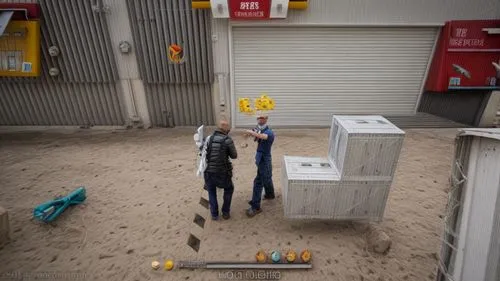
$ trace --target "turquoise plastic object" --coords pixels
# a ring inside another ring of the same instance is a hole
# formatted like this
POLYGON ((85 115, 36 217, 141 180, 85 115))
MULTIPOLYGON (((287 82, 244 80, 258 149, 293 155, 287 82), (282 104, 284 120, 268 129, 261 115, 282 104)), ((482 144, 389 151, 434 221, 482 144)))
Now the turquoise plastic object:
POLYGON ((279 263, 281 260, 281 256, 280 252, 276 251, 273 251, 271 255, 271 259, 273 263, 279 263))
POLYGON ((35 207, 33 211, 33 215, 35 219, 48 223, 54 220, 58 217, 63 213, 65 209, 72 205, 76 205, 80 204, 85 201, 86 197, 86 191, 84 187, 78 187, 78 188, 66 196, 61 198, 54 199, 54 200, 43 203, 35 207))

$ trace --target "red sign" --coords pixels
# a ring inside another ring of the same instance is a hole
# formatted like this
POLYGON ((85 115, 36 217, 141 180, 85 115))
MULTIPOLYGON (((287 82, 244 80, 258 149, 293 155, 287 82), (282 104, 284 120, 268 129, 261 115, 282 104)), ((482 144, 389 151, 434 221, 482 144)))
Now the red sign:
POLYGON ((0 10, 13 10, 15 11, 12 19, 15 20, 20 20, 35 19, 40 18, 40 8, 38 4, 32 3, 0 3, 0 10))
POLYGON ((235 19, 253 19, 251 20, 260 19, 268 19, 270 16, 270 4, 271 0, 228 0, 230 13, 230 18, 235 19))
POLYGON ((500 70, 498 67, 500 64, 500 35, 490 31, 500 28, 500 20, 480 20, 476 21, 454 21, 446 23, 442 31, 431 66, 426 84, 426 90, 436 92, 445 92, 452 89, 500 89, 500 70))

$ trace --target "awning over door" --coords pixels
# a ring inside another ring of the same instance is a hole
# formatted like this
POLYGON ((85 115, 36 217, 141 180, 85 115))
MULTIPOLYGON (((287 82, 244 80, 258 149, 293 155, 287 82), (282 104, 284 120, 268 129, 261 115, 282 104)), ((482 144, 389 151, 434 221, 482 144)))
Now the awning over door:
POLYGON ((14 13, 14 11, 1 11, 0 9, 0 37, 2 36, 13 15, 14 13))

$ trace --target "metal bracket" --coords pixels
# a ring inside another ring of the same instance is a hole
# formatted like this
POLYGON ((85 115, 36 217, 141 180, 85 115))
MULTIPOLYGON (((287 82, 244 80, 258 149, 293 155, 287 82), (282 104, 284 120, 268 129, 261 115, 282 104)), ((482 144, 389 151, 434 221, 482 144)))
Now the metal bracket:
POLYGON ((500 34, 500 28, 483 28, 482 30, 483 32, 487 32, 489 34, 500 34))
POLYGON ((92 10, 97 13, 110 13, 110 6, 103 3, 103 0, 97 0, 95 5, 92 6, 92 10))
POLYGON ((107 6, 98 7, 100 6, 93 6, 92 8, 94 12, 99 13, 103 13, 107 14, 110 13, 110 7, 106 5, 107 6))

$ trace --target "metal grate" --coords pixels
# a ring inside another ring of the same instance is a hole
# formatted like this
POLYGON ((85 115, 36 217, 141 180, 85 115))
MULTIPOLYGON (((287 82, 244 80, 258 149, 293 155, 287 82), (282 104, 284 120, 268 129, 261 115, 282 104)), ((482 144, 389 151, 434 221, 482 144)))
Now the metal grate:
POLYGON ((210 23, 210 10, 192 10, 190 0, 173 0, 169 1, 159 0, 144 1, 140 0, 129 0, 127 1, 134 39, 138 55, 141 77, 148 83, 211 83, 213 79, 211 32, 210 23), (180 64, 169 63, 168 50, 170 44, 178 44, 183 48, 185 61, 180 64))
POLYGON ((59 83, 48 81, 29 80, 21 83, 11 82, 0 82, 0 125, 41 125, 45 126, 62 125, 92 126, 97 125, 111 125, 120 126, 124 124, 124 110, 116 83, 59 83))
POLYGON ((215 123, 214 118, 213 103, 210 84, 145 84, 146 95, 151 122, 153 126, 160 127, 190 126, 211 125, 215 123))
POLYGON ((444 222, 445 224, 444 229, 443 244, 439 259, 439 271, 437 281, 444 281, 453 280, 451 274, 454 270, 454 261, 456 258, 456 251, 458 247, 458 242, 459 222, 461 219, 461 204, 463 204, 464 196, 464 185, 467 178, 464 172, 467 168, 469 153, 472 141, 472 137, 466 137, 466 139, 462 141, 456 141, 455 152, 455 160, 453 164, 450 182, 451 188, 448 195, 448 201, 445 213, 444 222))
MULTIPOLYGON (((105 125, 124 125, 124 111, 119 88, 116 82, 118 78, 117 69, 112 49, 105 13, 95 13, 92 8, 93 0, 66 1, 52 0, 42 0, 38 1, 30 0, 11 0, 7 2, 17 3, 24 2, 39 3, 44 16, 41 20, 41 60, 42 72, 40 78, 0 78, 0 92, 3 96, 0 100, 0 125, 78 125, 82 126, 105 125), (59 55, 52 58, 47 50, 52 46, 57 46, 60 51, 59 55), (61 72, 58 76, 53 77, 49 75, 49 68, 57 68, 61 72)), ((19 54, 6 53, 1 55, 14 57, 7 60, 7 67, 15 65, 16 69, 23 66, 13 62, 18 60, 19 54)))

